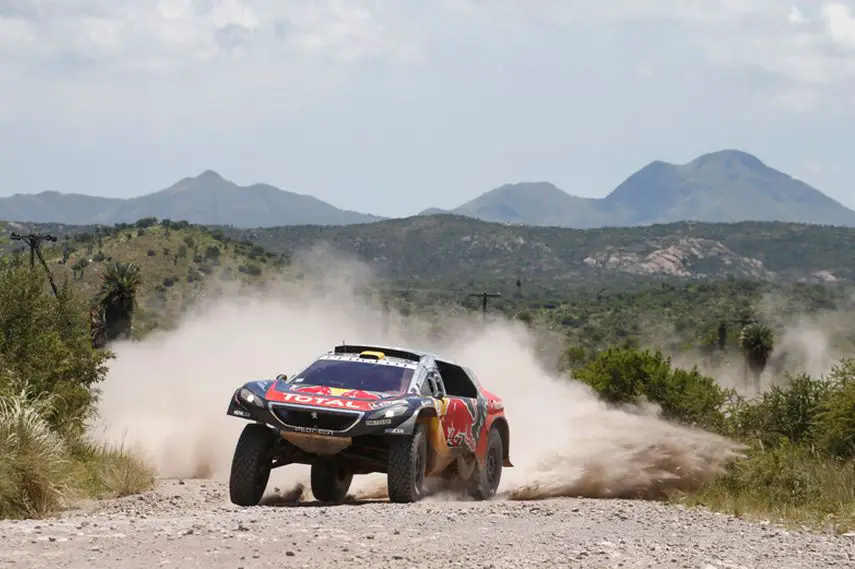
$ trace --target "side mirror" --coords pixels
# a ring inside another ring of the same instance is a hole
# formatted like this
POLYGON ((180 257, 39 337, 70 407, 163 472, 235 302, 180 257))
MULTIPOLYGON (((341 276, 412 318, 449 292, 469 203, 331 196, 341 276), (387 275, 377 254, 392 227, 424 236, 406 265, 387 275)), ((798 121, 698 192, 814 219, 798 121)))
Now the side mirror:
POLYGON ((286 381, 288 377, 286 374, 278 374, 275 379, 277 380, 286 381))

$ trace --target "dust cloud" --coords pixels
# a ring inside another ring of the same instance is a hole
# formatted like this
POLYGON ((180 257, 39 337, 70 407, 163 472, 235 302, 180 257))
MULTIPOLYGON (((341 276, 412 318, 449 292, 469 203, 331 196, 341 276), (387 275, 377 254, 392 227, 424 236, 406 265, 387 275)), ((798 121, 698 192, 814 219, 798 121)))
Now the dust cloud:
MULTIPOLYGON (((616 409, 603 404, 584 384, 551 374, 539 360, 532 336, 522 324, 500 321, 482 322, 478 316, 404 317, 360 292, 371 280, 370 271, 356 263, 330 263, 328 258, 324 266, 337 268, 333 274, 308 273, 304 279, 270 283, 263 292, 236 290, 209 301, 188 314, 176 329, 139 342, 118 343, 111 347, 117 356, 102 387, 99 421, 93 432, 110 442, 128 445, 145 455, 162 477, 199 477, 227 481, 233 447, 245 422, 224 414, 232 391, 247 381, 294 373, 314 357, 341 342, 381 342, 432 350, 469 365, 488 389, 504 398, 510 426, 512 468, 504 470, 499 499, 530 499, 563 496, 656 498, 667 490, 692 488, 715 475, 741 452, 740 445, 716 435, 668 423, 656 416, 656 409, 616 409)), ((308 467, 293 465, 274 470, 268 489, 281 496, 309 498, 308 467)), ((352 493, 360 498, 385 496, 384 475, 356 476, 352 493)))

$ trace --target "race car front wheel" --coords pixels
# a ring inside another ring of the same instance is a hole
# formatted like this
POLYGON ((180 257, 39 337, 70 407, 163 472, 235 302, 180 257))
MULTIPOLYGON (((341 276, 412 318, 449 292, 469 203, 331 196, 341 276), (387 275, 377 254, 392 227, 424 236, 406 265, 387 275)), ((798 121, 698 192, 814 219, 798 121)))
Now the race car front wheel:
POLYGON ((427 459, 427 441, 423 427, 420 423, 417 423, 411 435, 394 436, 390 438, 390 448, 387 478, 388 495, 391 502, 404 503, 415 502, 422 498, 425 492, 425 475, 427 459))
POLYGON ((230 498, 233 503, 240 506, 251 506, 258 505, 268 484, 273 458, 272 453, 276 441, 276 437, 272 430, 264 425, 252 423, 245 426, 236 446, 231 467, 229 486, 230 498))
POLYGON ((344 502, 353 479, 353 474, 334 461, 326 460, 320 460, 312 464, 310 477, 312 494, 318 501, 339 504, 344 502))

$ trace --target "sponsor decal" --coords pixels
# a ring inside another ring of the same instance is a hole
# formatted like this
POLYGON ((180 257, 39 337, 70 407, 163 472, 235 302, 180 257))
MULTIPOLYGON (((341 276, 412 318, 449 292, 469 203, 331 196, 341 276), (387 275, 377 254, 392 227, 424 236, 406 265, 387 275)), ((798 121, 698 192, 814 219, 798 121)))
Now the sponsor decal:
MULTIPOLYGON (((339 392, 334 392, 334 394, 339 396, 344 397, 359 399, 371 399, 376 400, 380 398, 380 395, 368 391, 360 390, 342 390, 339 392)), ((338 389, 335 391, 339 391, 338 389)))
POLYGON ((289 426, 290 429, 297 432, 309 434, 318 434, 328 436, 333 436, 335 433, 335 431, 326 429, 322 429, 311 427, 293 426, 289 426))
POLYGON ((391 400, 380 401, 374 402, 369 404, 370 409, 375 410, 384 408, 393 405, 402 404, 406 401, 399 399, 393 399, 391 400))
POLYGON ((324 386, 314 386, 309 385, 305 386, 294 387, 293 390, 295 392, 327 396, 332 395, 336 395, 330 387, 324 386))
POLYGON ((233 409, 231 414, 242 417, 247 417, 245 418, 251 417, 251 413, 247 412, 237 409, 233 409))
POLYGON ((392 420, 390 419, 377 419, 375 420, 366 420, 365 423, 368 426, 375 426, 382 425, 391 424, 392 420))
POLYGON ((359 410, 366 410, 366 404, 361 402, 316 395, 299 393, 300 392, 290 392, 286 393, 277 394, 276 400, 288 403, 295 403, 333 408, 359 410))
POLYGON ((500 401, 490 400, 489 403, 489 409, 492 411, 500 411, 504 409, 504 404, 500 401))
POLYGON ((404 431, 405 432, 403 428, 388 428, 390 429, 385 429, 384 432, 388 434, 404 434, 404 431))

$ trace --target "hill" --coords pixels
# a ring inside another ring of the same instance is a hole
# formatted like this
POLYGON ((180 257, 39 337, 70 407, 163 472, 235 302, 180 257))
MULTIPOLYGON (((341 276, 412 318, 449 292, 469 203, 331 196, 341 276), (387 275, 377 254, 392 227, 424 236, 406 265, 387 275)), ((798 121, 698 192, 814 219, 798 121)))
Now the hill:
POLYGON ((585 228, 613 226, 633 226, 689 220, 719 223, 746 221, 783 221, 855 227, 855 212, 803 182, 768 166, 752 155, 736 150, 725 150, 700 156, 687 164, 677 165, 656 160, 629 177, 602 200, 572 196, 547 182, 506 185, 486 193, 449 212, 485 220, 528 225, 585 228))
MULTIPOLYGON (((855 227, 855 212, 808 185, 766 165, 752 155, 737 150, 725 150, 704 155, 686 164, 678 165, 655 161, 632 175, 604 198, 584 198, 570 195, 547 181, 507 184, 483 194, 451 210, 428 208, 417 215, 428 216, 452 213, 486 221, 524 225, 582 228, 635 226, 688 220, 721 223, 745 221, 783 221, 855 227)), ((195 177, 188 177, 161 191, 129 199, 105 198, 51 191, 32 195, 17 194, 0 199, 0 219, 39 223, 96 224, 128 223, 147 217, 187 220, 194 224, 231 225, 242 228, 300 225, 348 225, 369 223, 385 219, 375 215, 343 210, 311 196, 289 192, 264 184, 240 186, 209 170, 195 177)))
POLYGON ((179 219, 198 224, 218 224, 242 227, 263 227, 297 224, 342 225, 375 221, 383 218, 372 215, 343 210, 311 196, 290 192, 265 184, 238 186, 210 169, 195 177, 184 178, 166 189, 139 197, 124 199, 95 197, 79 194, 64 194, 52 191, 32 195, 18 194, 0 199, 0 219, 39 223, 47 222, 83 225, 125 223, 148 217, 179 219))
POLYGON ((855 213, 811 186, 784 173, 769 167, 752 155, 738 151, 722 151, 701 156, 684 165, 676 165, 655 161, 627 179, 603 200, 605 204, 631 212, 630 224, 667 223, 685 220, 712 222, 767 221, 782 221, 847 226, 855 226, 855 213))
POLYGON ((549 280, 555 288, 569 286, 577 282, 628 277, 698 279, 732 276, 787 281, 830 282, 855 279, 855 251, 845 245, 855 238, 855 229, 780 222, 747 222, 724 224, 685 222, 638 227, 578 229, 513 225, 486 222, 458 215, 440 214, 383 221, 360 226, 328 227, 296 226, 250 230, 219 228, 228 236, 258 243, 268 250, 293 255, 322 243, 363 260, 390 278, 417 281, 515 281, 518 275, 527 280, 549 280))
MULTIPOLYGON (((855 250, 845 245, 855 240, 855 229, 779 222, 746 222, 727 224, 685 222, 629 228, 578 229, 508 225, 481 221, 463 216, 440 214, 345 226, 294 226, 248 229, 212 225, 203 231, 236 242, 252 243, 276 255, 300 259, 302 253, 320 245, 366 262, 382 277, 402 282, 466 285, 470 283, 513 284, 519 276, 527 283, 555 290, 589 283, 648 282, 652 279, 694 280, 733 277, 785 282, 832 283, 855 280, 855 250)), ((34 228, 60 235, 95 234, 95 226, 38 225, 7 224, 2 235, 34 228)), ((134 227, 105 228, 105 231, 136 232, 134 227)))
POLYGON ((564 192, 549 182, 507 184, 486 193, 454 209, 451 213, 467 216, 482 220, 527 225, 570 227, 582 229, 624 224, 623 220, 631 217, 631 212, 625 210, 621 207, 612 207, 606 200, 573 196, 564 192))
POLYGON ((138 293, 139 309, 135 324, 135 334, 141 335, 155 328, 169 328, 179 315, 204 297, 218 293, 225 287, 238 283, 261 284, 272 273, 287 269, 287 257, 267 251, 250 243, 228 242, 201 226, 194 226, 184 222, 161 224, 150 218, 133 225, 120 225, 109 227, 32 225, 0 223, 0 263, 20 253, 20 262, 28 262, 28 255, 22 245, 9 242, 9 232, 35 230, 56 234, 58 242, 43 244, 43 256, 58 286, 67 281, 83 298, 94 298, 101 286, 100 276, 105 266, 113 261, 131 262, 139 266, 143 277, 138 293))

